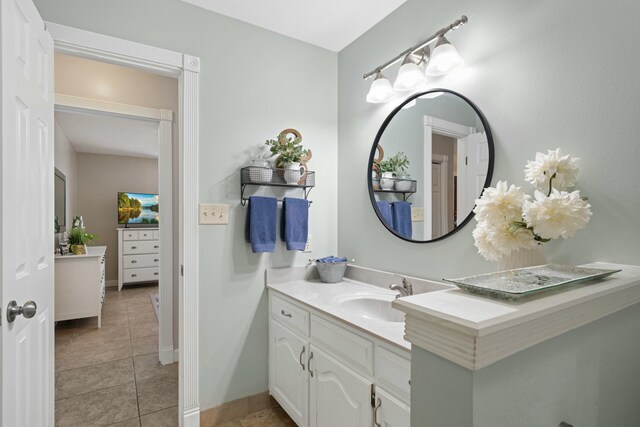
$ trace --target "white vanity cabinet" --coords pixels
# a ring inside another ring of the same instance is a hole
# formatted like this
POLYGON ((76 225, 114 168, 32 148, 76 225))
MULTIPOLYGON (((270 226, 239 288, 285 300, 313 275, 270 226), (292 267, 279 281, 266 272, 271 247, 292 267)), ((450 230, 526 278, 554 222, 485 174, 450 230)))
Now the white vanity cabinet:
POLYGON ((306 306, 271 289, 269 293, 270 319, 269 324, 269 389, 271 394, 281 405, 299 427, 371 427, 377 425, 400 427, 409 427, 410 369, 410 352, 395 347, 329 316, 320 311, 306 306))

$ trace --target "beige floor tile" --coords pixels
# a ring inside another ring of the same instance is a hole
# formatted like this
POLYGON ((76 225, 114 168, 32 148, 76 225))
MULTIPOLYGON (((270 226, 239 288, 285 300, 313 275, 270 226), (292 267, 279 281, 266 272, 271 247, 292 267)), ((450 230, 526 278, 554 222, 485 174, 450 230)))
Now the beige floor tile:
MULTIPOLYGON (((109 425, 108 427, 140 427, 140 419, 137 417, 132 419, 124 421, 109 425)), ((175 427, 179 426, 175 423, 175 427)))
POLYGON ((161 411, 142 416, 140 420, 142 427, 174 427, 178 426, 178 410, 177 406, 176 406, 161 411))
POLYGON ((134 376, 133 365, 130 358, 122 360, 84 367, 61 372, 56 385, 56 399, 61 399, 103 389, 134 382, 134 376))
POLYGON ((131 383, 56 401, 55 409, 56 417, 56 426, 63 427, 80 427, 107 426, 139 416, 136 401, 135 384, 131 383))
POLYGON ((141 416, 164 409, 169 408, 178 404, 178 376, 171 374, 154 376, 136 381, 139 411, 141 416))
POLYGON ((239 422, 242 427, 295 427, 295 425, 291 419, 279 408, 268 408, 254 413, 239 419, 239 422))
POLYGON ((158 353, 134 357, 134 366, 136 381, 151 377, 171 375, 177 377, 178 373, 178 363, 163 365, 159 362, 158 353))
POLYGON ((149 321, 151 322, 137 323, 130 323, 131 333, 131 338, 138 338, 153 335, 158 336, 158 330, 159 326, 157 321, 149 321))
POLYGON ((208 409, 201 418, 201 420, 205 426, 218 426, 224 423, 234 421, 246 416, 249 414, 248 407, 248 398, 243 398, 225 403, 225 404, 212 409, 208 409))
POLYGON ((85 346, 79 349, 70 348, 67 353, 60 367, 61 371, 77 368, 113 361, 115 361, 132 357, 131 342, 129 338, 117 341, 109 342, 92 346, 85 346))
POLYGON ((157 354, 159 350, 158 337, 157 335, 151 335, 146 337, 134 338, 131 340, 132 344, 132 348, 133 356, 137 356, 149 354, 157 354))

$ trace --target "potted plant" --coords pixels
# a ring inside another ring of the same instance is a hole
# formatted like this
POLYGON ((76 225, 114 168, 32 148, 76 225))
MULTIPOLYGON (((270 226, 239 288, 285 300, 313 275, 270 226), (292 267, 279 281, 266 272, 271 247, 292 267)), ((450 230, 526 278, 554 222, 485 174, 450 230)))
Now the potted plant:
POLYGON ((300 181, 306 167, 300 164, 302 160, 310 156, 310 150, 304 149, 301 143, 302 139, 300 133, 294 129, 287 129, 280 133, 277 139, 267 140, 265 144, 269 147, 271 153, 278 156, 276 160, 276 167, 284 169, 284 179, 287 184, 296 184, 300 181))
POLYGON ((410 162, 407 157, 403 152, 399 152, 394 156, 392 158, 395 165, 395 175, 396 179, 395 184, 395 190, 400 191, 410 191, 412 183, 410 174, 407 172, 410 162))
POLYGON ((86 245, 97 237, 95 234, 87 233, 84 228, 75 227, 68 233, 68 237, 70 245, 70 249, 73 254, 77 255, 86 254, 87 250, 86 245))
POLYGON ((379 170, 381 174, 380 185, 383 190, 393 190, 395 184, 397 190, 403 191, 402 188, 397 188, 399 182, 395 182, 395 179, 398 175, 400 173, 404 174, 410 163, 406 155, 402 152, 398 152, 397 154, 389 158, 378 163, 379 170))

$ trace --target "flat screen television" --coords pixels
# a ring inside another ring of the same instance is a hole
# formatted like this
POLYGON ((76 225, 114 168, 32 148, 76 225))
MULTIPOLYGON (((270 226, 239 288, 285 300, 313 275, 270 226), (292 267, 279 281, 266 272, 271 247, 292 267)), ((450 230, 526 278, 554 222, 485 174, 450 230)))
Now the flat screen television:
POLYGON ((123 192, 118 192, 118 224, 159 224, 159 211, 158 194, 123 192))

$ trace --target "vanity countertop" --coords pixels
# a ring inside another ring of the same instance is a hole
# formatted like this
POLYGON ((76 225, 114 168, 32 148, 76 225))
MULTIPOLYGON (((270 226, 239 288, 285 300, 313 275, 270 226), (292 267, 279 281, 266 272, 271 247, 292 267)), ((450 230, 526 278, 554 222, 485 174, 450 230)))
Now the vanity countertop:
POLYGON ((97 257, 104 256, 107 248, 107 246, 87 246, 87 254, 77 255, 70 253, 66 255, 62 255, 56 254, 55 257, 56 260, 63 259, 76 259, 85 257, 97 257))
POLYGON ((604 263, 592 263, 583 266, 592 268, 619 269, 623 271, 598 281, 575 285, 565 290, 545 293, 519 301, 504 301, 473 295, 456 288, 415 295, 395 300, 392 306, 406 313, 406 338, 415 345, 472 370, 479 369, 532 346, 640 302, 640 266, 623 265, 604 263))
POLYGON ((409 351, 412 344, 404 339, 404 322, 389 322, 365 318, 342 308, 341 303, 348 300, 352 300, 364 297, 370 297, 391 302, 396 297, 396 292, 377 286, 367 284, 349 279, 344 280, 338 283, 324 283, 318 280, 297 279, 284 282, 271 282, 267 279, 267 287, 288 297, 308 307, 319 311, 336 319, 340 320, 357 329, 370 334, 401 349, 409 351))

